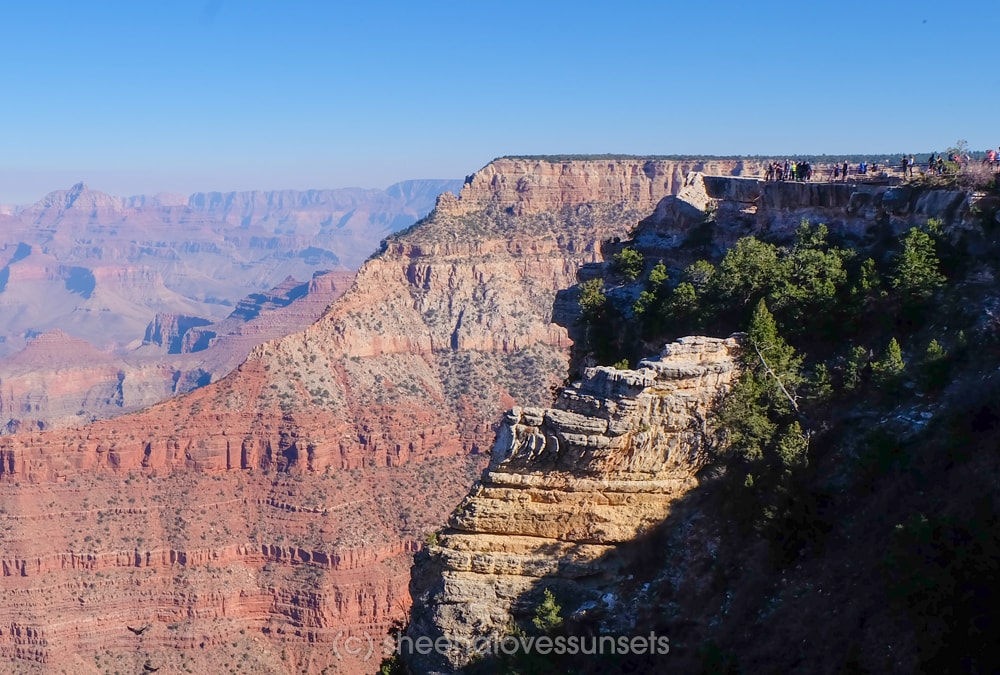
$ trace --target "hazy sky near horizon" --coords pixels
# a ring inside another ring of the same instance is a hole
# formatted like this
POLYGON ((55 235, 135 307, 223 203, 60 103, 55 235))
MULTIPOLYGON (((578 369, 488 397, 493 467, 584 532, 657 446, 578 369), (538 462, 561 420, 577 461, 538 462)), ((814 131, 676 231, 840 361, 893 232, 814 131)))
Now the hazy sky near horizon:
POLYGON ((716 2, 635 1, 622 3, 505 0, 501 2, 299 1, 209 0, 4 3, 0 13, 0 74, 4 95, 0 110, 0 204, 25 204, 81 180, 111 194, 363 186, 380 188, 406 178, 460 178, 502 154, 696 154, 897 153, 942 150, 961 137, 975 150, 1000 146, 1000 82, 996 68, 1000 45, 1000 4, 995 0, 842 2, 721 0, 716 2))

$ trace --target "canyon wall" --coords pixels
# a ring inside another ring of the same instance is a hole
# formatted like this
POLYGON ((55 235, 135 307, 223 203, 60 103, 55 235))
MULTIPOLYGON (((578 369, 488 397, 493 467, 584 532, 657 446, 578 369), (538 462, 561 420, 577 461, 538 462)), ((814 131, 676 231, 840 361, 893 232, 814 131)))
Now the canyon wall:
POLYGON ((552 159, 505 157, 496 160, 482 170, 467 178, 460 194, 459 210, 473 210, 494 204, 520 214, 536 213, 598 201, 621 204, 644 211, 651 211, 665 196, 678 194, 691 171, 720 176, 762 176, 764 168, 764 161, 735 159, 709 159, 667 160, 636 158, 624 159, 586 159, 570 161, 557 161, 552 159))
POLYGON ((754 177, 713 175, 693 171, 685 177, 677 194, 664 197, 649 216, 634 230, 638 243, 647 253, 677 260, 677 270, 696 258, 708 255, 706 244, 716 253, 721 253, 742 237, 753 234, 779 242, 791 242, 802 221, 825 224, 833 235, 848 241, 858 241, 874 236, 898 235, 912 227, 924 227, 929 219, 938 220, 952 232, 970 232, 981 212, 997 212, 999 205, 995 197, 960 189, 905 185, 891 179, 866 182, 814 182, 764 181, 754 177))
POLYGON ((408 633, 412 637, 447 638, 454 648, 444 653, 412 654, 411 664, 419 672, 454 672, 476 655, 476 638, 507 635, 513 614, 525 615, 540 600, 541 588, 548 588, 586 608, 614 602, 605 596, 607 582, 622 564, 617 548, 651 530, 668 516, 672 504, 696 484, 694 474, 705 460, 704 447, 711 430, 705 425, 709 407, 726 391, 734 373, 739 340, 692 337, 665 346, 659 357, 643 360, 635 371, 601 367, 587 369, 584 379, 561 391, 553 408, 514 408, 505 415, 486 472, 457 508, 413 572, 414 608, 408 633))
POLYGON ((931 189, 910 185, 901 185, 896 181, 879 181, 855 183, 831 182, 768 182, 753 178, 734 179, 730 177, 695 174, 688 177, 685 184, 693 195, 703 192, 701 200, 693 197, 692 202, 710 203, 719 210, 717 221, 742 221, 751 223, 754 231, 782 236, 794 231, 803 219, 828 225, 831 231, 846 236, 859 237, 874 224, 885 224, 895 235, 913 226, 924 226, 930 217, 961 228, 981 197, 973 192, 956 188, 931 189))
POLYGON ((429 180, 401 183, 385 190, 359 189, 196 194, 188 199, 168 196, 121 198, 90 189, 82 183, 50 194, 35 204, 0 214, 0 308, 0 357, 18 351, 32 335, 58 328, 103 350, 120 349, 141 340, 146 325, 158 311, 219 321, 250 289, 267 290, 289 276, 306 280, 319 270, 356 270, 383 237, 408 226, 430 211, 439 191, 458 188, 459 181, 429 180))
MULTIPOLYGON (((761 206, 741 199, 760 185, 731 176, 717 188, 707 179, 677 180, 687 163, 633 159, 571 162, 503 159, 470 177, 459 195, 443 194, 428 219, 390 238, 359 270, 355 284, 304 331, 254 347, 246 361, 221 381, 137 413, 79 428, 0 437, 0 534, 3 538, 0 619, 0 653, 14 667, 60 667, 101 672, 110 664, 215 672, 238 660, 261 672, 371 672, 377 652, 345 653, 347 636, 377 646, 393 619, 403 619, 409 606, 408 569, 413 552, 462 498, 485 463, 502 411, 521 405, 505 422, 491 470, 453 519, 426 578, 457 582, 415 586, 423 596, 473 599, 489 626, 504 619, 481 608, 491 598, 517 612, 522 591, 539 592, 537 581, 553 570, 547 550, 570 556, 555 578, 593 595, 596 576, 614 570, 616 547, 662 518, 693 481, 702 429, 691 429, 710 397, 725 387, 734 342, 698 339, 682 343, 633 372, 596 369, 547 409, 567 374, 578 269, 603 261, 602 242, 627 237, 639 221, 682 242, 685 228, 705 223, 700 203, 734 211, 730 235, 760 227, 761 206), (492 574, 500 584, 490 597, 481 582, 492 574)), ((425 618, 441 632, 462 624, 457 599, 425 618)), ((799 221, 792 202, 774 202, 784 222, 799 221)), ((748 167, 736 162, 716 167, 728 173, 744 173, 748 167)), ((24 251, 8 251, 15 266, 24 251)))
POLYGON ((516 402, 542 407, 566 377, 575 300, 571 292, 580 266, 602 260, 601 242, 626 235, 659 198, 678 188, 673 163, 627 159, 596 164, 551 163, 550 177, 564 174, 586 189, 559 189, 562 197, 520 198, 503 187, 531 178, 534 164, 502 161, 479 172, 458 196, 444 194, 433 214, 410 230, 387 238, 380 251, 361 267, 354 285, 305 331, 260 345, 237 369, 220 381, 138 413, 59 432, 21 434, 0 438, 0 520, 5 533, 0 653, 24 663, 92 665, 95 658, 133 662, 140 653, 151 662, 215 672, 220 662, 246 658, 264 672, 372 671, 372 662, 342 652, 344 637, 380 640, 391 620, 404 617, 408 608, 408 568, 412 552, 467 490, 485 461, 499 413, 516 402), (621 188, 622 175, 635 175, 643 197, 621 188), (124 624, 153 626, 137 637, 124 624), (497 179, 496 200, 480 186, 497 179), (350 568, 334 568, 333 560, 355 560, 350 568))
MULTIPOLYGON (((406 635, 411 645, 422 639, 435 648, 408 651, 407 666, 419 673, 455 672, 469 665, 476 673, 504 667, 496 650, 504 637, 514 640, 526 626, 531 640, 531 617, 550 590, 562 605, 562 616, 596 631, 593 617, 602 617, 601 630, 617 625, 625 634, 643 631, 635 624, 637 587, 622 569, 655 564, 663 542, 652 542, 653 533, 694 486, 712 431, 707 421, 710 407, 728 390, 741 344, 735 336, 728 339, 693 337, 666 345, 659 358, 642 360, 634 371, 603 367, 586 369, 583 380, 561 391, 553 408, 515 406, 503 417, 487 470, 416 559, 410 584, 414 602, 406 635)), ((953 234, 974 223, 982 197, 966 191, 882 184, 790 183, 691 172, 674 195, 665 196, 631 234, 648 261, 658 259, 677 271, 697 257, 720 254, 739 239, 753 233, 778 243, 791 243, 803 220, 827 224, 832 234, 850 241, 895 235, 938 218, 953 234)), ((711 551, 711 533, 690 533, 702 537, 711 551)), ((672 570, 660 570, 661 577, 671 578, 672 570)))

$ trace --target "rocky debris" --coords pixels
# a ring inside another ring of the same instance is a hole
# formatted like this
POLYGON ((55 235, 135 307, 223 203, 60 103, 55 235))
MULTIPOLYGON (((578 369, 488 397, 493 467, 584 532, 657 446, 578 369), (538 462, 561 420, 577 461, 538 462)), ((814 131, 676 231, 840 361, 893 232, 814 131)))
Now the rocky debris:
MULTIPOLYGON (((505 634, 512 615, 539 592, 540 581, 580 604, 601 602, 601 587, 621 564, 617 546, 633 540, 667 518, 673 503, 695 485, 694 473, 704 464, 708 408, 729 388, 740 344, 737 338, 687 337, 665 346, 659 358, 643 360, 635 371, 601 367, 586 369, 584 379, 561 391, 554 408, 514 408, 504 416, 486 472, 453 513, 446 528, 439 533, 428 558, 414 566, 412 588, 415 601, 409 630, 412 636, 446 636, 456 644, 472 645, 475 637, 505 634)), ((414 657, 418 672, 458 668, 466 663, 471 652, 458 649, 444 661, 414 657)))

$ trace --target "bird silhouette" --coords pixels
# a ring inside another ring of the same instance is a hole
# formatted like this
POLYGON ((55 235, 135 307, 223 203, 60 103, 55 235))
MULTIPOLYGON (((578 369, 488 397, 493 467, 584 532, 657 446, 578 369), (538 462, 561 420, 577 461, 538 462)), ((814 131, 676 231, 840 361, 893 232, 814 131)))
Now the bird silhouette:
POLYGON ((141 635, 148 630, 152 626, 149 624, 137 628, 127 625, 127 629, 136 635, 141 635))

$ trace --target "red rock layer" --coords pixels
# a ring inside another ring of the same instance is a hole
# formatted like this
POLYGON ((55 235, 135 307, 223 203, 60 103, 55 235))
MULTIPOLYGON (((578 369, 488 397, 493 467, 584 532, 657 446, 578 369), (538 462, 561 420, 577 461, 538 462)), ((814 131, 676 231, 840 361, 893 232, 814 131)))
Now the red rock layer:
MULTIPOLYGON (((649 201, 627 198, 616 188, 521 202, 505 187, 535 176, 536 166, 504 160, 473 176, 470 186, 486 185, 504 171, 493 200, 485 188, 438 200, 441 207, 417 228, 387 240, 381 252, 362 267, 352 288, 306 331, 256 347, 246 362, 220 382, 141 412, 74 430, 0 438, 0 488, 16 547, 4 548, 11 576, 1 578, 0 624, 19 627, 4 633, 7 653, 52 662, 104 648, 104 636, 91 637, 81 625, 120 626, 122 617, 153 622, 156 635, 166 635, 180 615, 195 623, 189 632, 168 641, 205 672, 242 645, 239 630, 258 639, 255 654, 285 653, 287 660, 259 661, 258 668, 278 672, 318 672, 329 666, 370 673, 372 662, 347 664, 331 656, 341 630, 382 635, 391 618, 404 615, 408 551, 464 494, 482 461, 476 453, 492 444, 495 419, 514 401, 543 406, 567 373, 569 337, 552 318, 570 313, 560 292, 574 285, 579 266, 601 259, 600 242, 625 233, 652 208, 649 201), (105 480, 117 497, 137 500, 103 517, 127 524, 131 534, 88 541, 100 515, 65 515, 88 509, 45 494, 69 489, 86 490, 105 480), (72 594, 45 596, 43 586, 76 588, 93 575, 113 573, 112 594, 126 596, 128 609, 90 603, 81 611, 72 594), (29 533, 35 513, 62 538, 38 544, 29 533), (57 650, 47 636, 71 608, 74 617, 57 650), (330 480, 348 481, 336 495, 316 496, 330 480), (344 571, 330 562, 348 551, 356 566, 344 571), (18 596, 25 572, 37 593, 18 596), (127 509, 157 506, 159 525, 150 512, 132 513, 127 509), (65 532, 81 517, 76 539, 65 532), (230 622, 213 628, 206 616, 230 622), (193 521, 181 534, 169 529, 193 521), (171 584, 168 575, 187 570, 171 584)), ((598 185, 614 185, 638 163, 631 161, 552 165, 550 176, 594 172, 598 185)), ((121 640, 106 648, 118 656, 130 637, 118 628, 121 640)), ((170 659, 167 649, 148 647, 154 659, 170 659)), ((676 184, 664 181, 656 190, 672 190, 676 184)))

